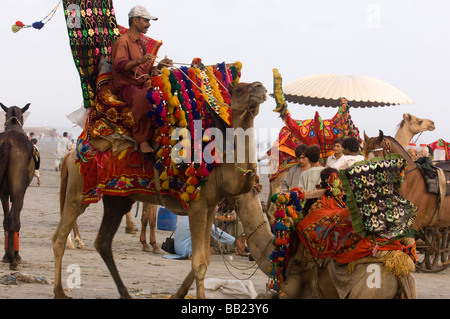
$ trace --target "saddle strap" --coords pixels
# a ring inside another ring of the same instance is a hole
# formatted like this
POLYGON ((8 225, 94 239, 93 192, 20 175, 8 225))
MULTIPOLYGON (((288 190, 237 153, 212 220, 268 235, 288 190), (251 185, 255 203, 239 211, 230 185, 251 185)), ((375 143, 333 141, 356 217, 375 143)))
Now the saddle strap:
POLYGON ((444 201, 446 194, 446 187, 447 189, 446 178, 444 172, 441 168, 437 168, 438 178, 439 192, 437 200, 437 206, 434 214, 429 226, 434 226, 434 225, 441 217, 441 211, 444 201))

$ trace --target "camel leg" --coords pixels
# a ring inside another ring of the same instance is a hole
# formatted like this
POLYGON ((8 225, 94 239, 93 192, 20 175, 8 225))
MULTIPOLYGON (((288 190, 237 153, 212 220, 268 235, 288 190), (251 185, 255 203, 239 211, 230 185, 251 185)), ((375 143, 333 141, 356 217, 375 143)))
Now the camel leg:
MULTIPOLYGON (((143 203, 142 213, 141 220, 141 226, 140 241, 142 245, 142 250, 147 252, 151 251, 150 247, 147 243, 146 238, 146 229, 149 222, 149 217, 150 213, 149 204, 145 203, 143 203)), ((150 240, 151 242, 151 237, 150 240)))
POLYGON ((153 205, 145 203, 144 205, 148 205, 147 210, 149 211, 148 218, 149 223, 150 227, 150 246, 151 244, 153 250, 153 254, 161 254, 161 252, 156 242, 156 234, 157 214, 157 205, 153 205))
POLYGON ((192 245, 192 269, 194 272, 196 282, 197 296, 198 299, 205 299, 204 281, 210 260, 210 240, 212 223, 214 218, 214 213, 215 207, 200 207, 194 208, 192 204, 191 209, 189 212, 189 217, 192 245))
POLYGON ((191 270, 184 280, 183 282, 175 294, 170 297, 172 299, 185 299, 183 298, 187 295, 188 291, 192 284, 195 279, 195 274, 193 270, 191 270))
POLYGON ((66 244, 67 248, 70 249, 76 249, 74 242, 73 243, 71 232, 70 232, 67 237, 66 244))
POLYGON ((77 247, 81 249, 85 249, 85 246, 81 238, 81 236, 79 232, 78 226, 76 221, 75 221, 73 229, 74 233, 74 237, 76 244, 77 242, 77 247))
POLYGON ((126 227, 125 232, 128 234, 136 234, 136 231, 131 214, 131 212, 127 212, 125 216, 126 216, 126 227))
MULTIPOLYGON (((66 244, 67 239, 73 228, 75 223, 78 216, 82 214, 88 206, 86 205, 78 205, 77 202, 68 201, 65 207, 59 223, 53 235, 52 240, 54 256, 55 269, 54 292, 54 299, 64 299, 69 298, 65 293, 63 288, 62 281, 62 260, 64 255, 66 244)), ((81 204, 81 199, 78 204, 81 204)))
POLYGON ((120 225, 123 215, 130 211, 133 204, 133 201, 127 197, 103 196, 104 209, 104 213, 100 228, 96 239, 94 245, 107 266, 113 278, 122 299, 131 299, 127 289, 122 280, 117 269, 113 256, 112 249, 112 240, 120 225))

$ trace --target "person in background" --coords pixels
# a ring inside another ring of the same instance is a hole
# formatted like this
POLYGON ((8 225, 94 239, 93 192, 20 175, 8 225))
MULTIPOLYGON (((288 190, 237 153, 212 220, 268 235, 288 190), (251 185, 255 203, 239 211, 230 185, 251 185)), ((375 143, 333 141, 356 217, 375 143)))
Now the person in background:
MULTIPOLYGON (((163 258, 170 259, 187 259, 191 258, 192 254, 192 246, 190 230, 189 221, 189 216, 181 216, 180 218, 174 234, 174 242, 175 250, 176 254, 170 255, 163 255, 163 258)), ((223 231, 219 229, 213 224, 211 230, 211 236, 222 243, 230 245, 234 244, 239 245, 241 244, 236 238, 223 231)), ((244 246, 240 248, 244 251, 244 246)))
POLYGON ((334 155, 329 156, 328 158, 325 166, 328 167, 332 167, 337 161, 338 160, 344 155, 343 150, 343 139, 341 138, 337 138, 333 141, 333 145, 334 155))
POLYGON ((310 168, 302 173, 299 179, 298 187, 304 189, 308 192, 316 189, 316 185, 320 183, 320 174, 324 167, 319 163, 320 157, 320 148, 316 145, 311 145, 305 150, 305 155, 308 159, 310 163, 310 168))
POLYGON ((308 146, 304 144, 301 144, 296 147, 295 151, 295 155, 297 159, 298 164, 290 168, 283 182, 281 187, 281 191, 284 192, 288 191, 292 188, 298 186, 299 179, 302 173, 310 167, 309 161, 305 155, 305 152, 308 146))
POLYGON ((364 156, 359 154, 360 147, 358 139, 354 137, 349 137, 343 140, 343 146, 345 155, 341 157, 338 161, 331 166, 332 167, 338 170, 346 169, 355 163, 364 160, 364 156))
POLYGON ((63 133, 63 137, 59 140, 57 150, 57 161, 58 165, 55 168, 56 171, 60 170, 61 162, 61 161, 71 149, 69 137, 68 139, 68 134, 69 133, 65 132, 63 133))
POLYGON ((40 179, 40 175, 39 171, 40 167, 40 159, 39 148, 35 145, 37 144, 37 140, 36 138, 32 138, 31 141, 33 145, 33 158, 35 165, 34 177, 35 175, 38 181, 37 184, 39 187, 41 183, 40 179))

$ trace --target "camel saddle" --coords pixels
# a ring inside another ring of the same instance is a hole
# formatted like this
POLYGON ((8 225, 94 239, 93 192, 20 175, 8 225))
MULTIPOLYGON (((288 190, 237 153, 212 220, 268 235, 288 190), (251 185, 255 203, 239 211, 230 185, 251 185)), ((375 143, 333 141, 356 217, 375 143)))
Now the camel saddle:
POLYGON ((438 163, 433 164, 430 158, 426 157, 422 157, 416 161, 426 183, 428 192, 434 194, 442 196, 442 197, 450 195, 450 161, 436 162, 438 163))

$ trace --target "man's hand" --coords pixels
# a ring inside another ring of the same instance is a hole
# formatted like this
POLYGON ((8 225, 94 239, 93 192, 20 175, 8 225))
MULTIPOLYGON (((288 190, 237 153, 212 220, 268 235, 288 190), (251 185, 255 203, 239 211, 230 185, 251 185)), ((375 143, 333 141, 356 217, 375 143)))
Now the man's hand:
POLYGON ((169 59, 166 55, 165 58, 160 61, 157 67, 158 70, 160 70, 164 67, 173 66, 173 60, 169 59))
POLYGON ((138 63, 141 64, 148 62, 154 62, 156 58, 157 57, 151 54, 145 54, 144 56, 138 59, 138 63))

